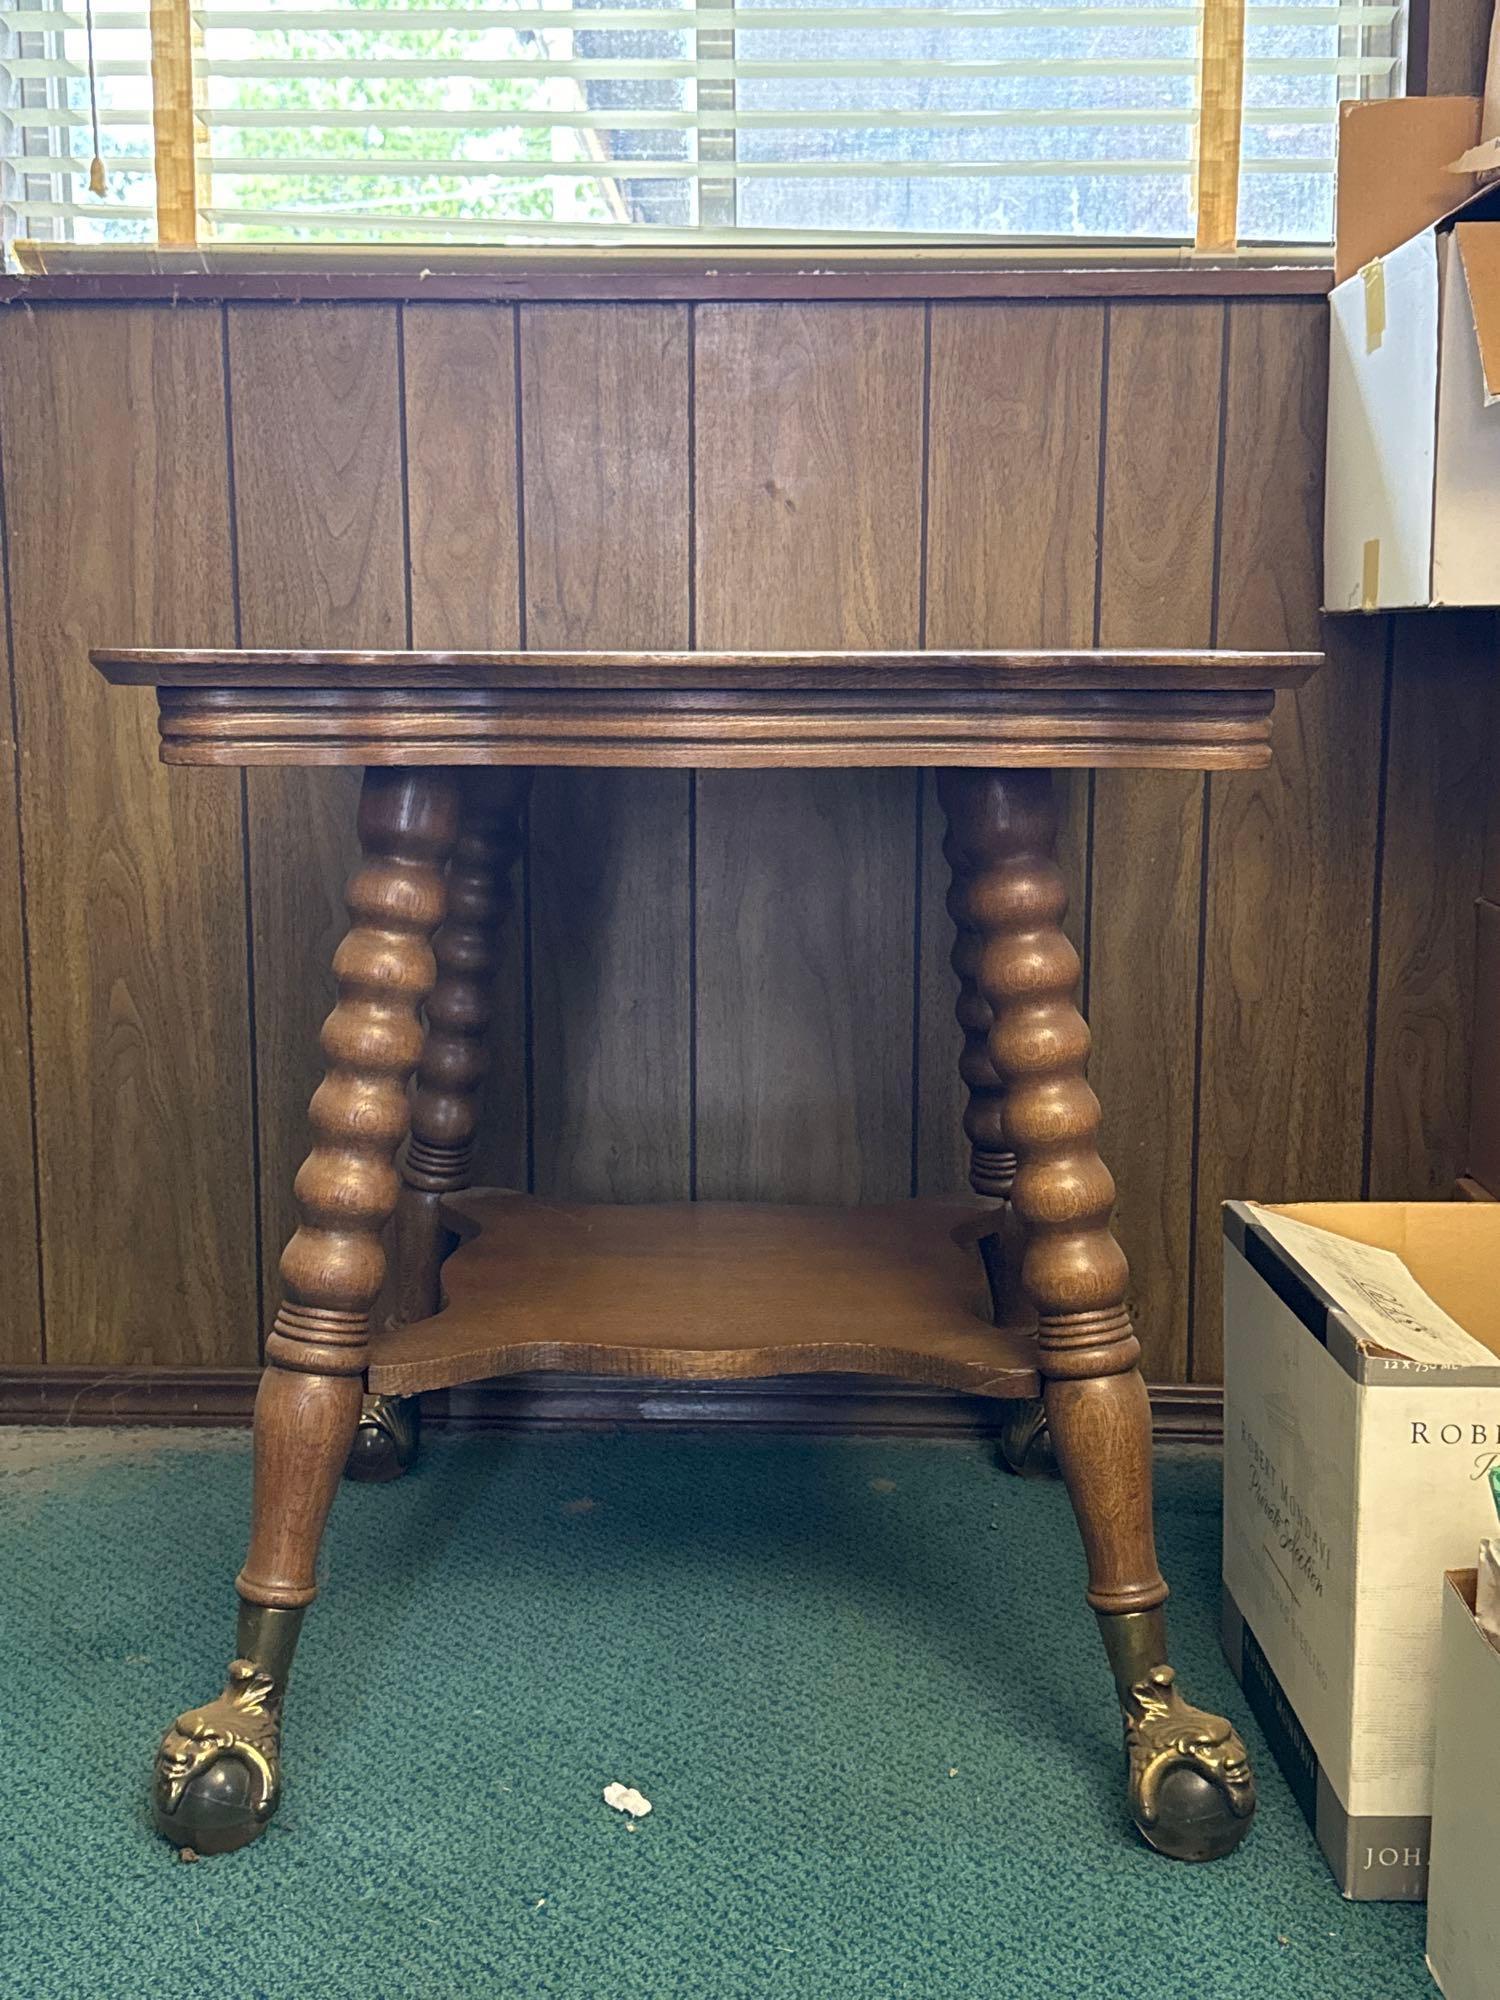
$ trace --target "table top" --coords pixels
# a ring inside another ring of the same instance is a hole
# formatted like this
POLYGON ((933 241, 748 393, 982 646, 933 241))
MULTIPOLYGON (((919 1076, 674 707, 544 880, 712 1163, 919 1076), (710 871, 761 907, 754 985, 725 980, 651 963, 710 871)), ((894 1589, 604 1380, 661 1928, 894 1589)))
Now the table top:
POLYGON ((906 651, 373 651, 102 648, 90 658, 110 682, 158 689, 163 760, 173 764, 608 765, 717 767, 962 765, 1252 768, 1268 762, 1275 691, 1300 685, 1322 663, 1321 653, 1162 650, 906 651))

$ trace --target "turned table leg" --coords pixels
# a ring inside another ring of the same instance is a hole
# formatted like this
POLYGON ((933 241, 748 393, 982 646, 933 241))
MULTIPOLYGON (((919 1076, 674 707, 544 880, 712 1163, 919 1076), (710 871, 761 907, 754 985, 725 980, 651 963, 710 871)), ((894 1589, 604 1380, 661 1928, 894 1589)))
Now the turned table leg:
POLYGON ((1177 1859, 1210 1860, 1239 1844, 1255 1807, 1254 1786, 1244 1746, 1227 1721, 1189 1706, 1177 1689, 1168 1658, 1163 1604, 1168 1590, 1158 1571, 1151 1521, 1151 1416, 1126 1303, 1128 1267, 1110 1229, 1115 1185, 1096 1148, 1100 1106, 1085 1078, 1090 1033, 1075 1003, 1079 959, 1062 929, 1067 890, 1054 858, 1056 814, 1047 772, 945 772, 942 789, 954 840, 967 859, 960 921, 983 939, 974 977, 992 1016, 988 1053, 1004 1088, 1004 1129, 1018 1162, 1010 1198, 1025 1235, 1020 1278, 1039 1315, 1038 1345, 1048 1424, 1077 1518, 1088 1564, 1088 1600, 1097 1614, 1124 1717, 1130 1814, 1149 1843, 1177 1859))
MULTIPOLYGON (((958 816, 965 793, 961 774, 939 773, 939 793, 950 818, 942 849, 952 877, 946 905, 956 931, 950 962, 960 984, 954 1013, 963 1036, 958 1072, 968 1092, 963 1127, 970 1148, 969 1181, 976 1194, 995 1201, 995 1229, 978 1244, 989 1286, 995 1324, 1008 1326, 1022 1309, 1019 1270, 1024 1238, 1010 1200, 1017 1162, 1004 1133, 1004 1085, 988 1053, 993 1014, 977 983, 984 938, 969 920, 970 884, 981 857, 967 848, 958 816)), ((1044 1401, 1039 1397, 1008 1402, 997 1441, 1000 1464, 1018 1476, 1043 1471, 1051 1467, 1044 1401)))
POLYGON ((280 1785, 280 1717, 285 1685, 303 1612, 314 1595, 317 1548, 359 1416, 371 1313, 385 1274, 381 1234, 398 1198, 395 1157, 408 1125, 407 1087, 422 1047, 421 1007, 436 978, 431 940, 445 909, 443 870, 458 827, 458 786, 449 772, 375 769, 366 773, 359 812, 362 861, 346 892, 351 925, 334 958, 338 1000, 321 1033, 327 1071, 309 1106, 313 1146, 294 1183, 299 1225, 280 1262, 284 1294, 269 1337, 254 1421, 254 1478, 250 1550, 236 1585, 241 1601, 236 1652, 225 1690, 217 1699, 178 1718, 162 1739, 155 1765, 154 1803, 157 1827, 170 1841, 206 1854, 242 1846, 263 1831, 277 1805, 280 1785))
MULTIPOLYGON (((431 1318, 441 1306, 440 1268, 453 1240, 441 1213, 443 1197, 470 1187, 479 1114, 478 1094, 489 1064, 487 1041, 493 1015, 501 925, 507 909, 509 876, 522 847, 522 816, 532 777, 528 770, 475 768, 460 774, 460 828, 448 867, 446 915, 433 943, 437 979, 426 1007, 426 1036, 411 1098, 411 1129, 401 1167, 401 1187, 395 1215, 393 1326, 431 1318)), ((366 1395, 345 1475, 357 1480, 389 1480, 400 1476, 416 1458, 420 1408, 417 1398, 366 1395)))

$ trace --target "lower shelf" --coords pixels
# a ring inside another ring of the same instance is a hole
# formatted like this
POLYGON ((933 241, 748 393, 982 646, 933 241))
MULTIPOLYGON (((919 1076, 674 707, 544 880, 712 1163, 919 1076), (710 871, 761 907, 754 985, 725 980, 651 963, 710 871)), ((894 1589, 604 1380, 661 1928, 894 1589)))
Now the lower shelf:
POLYGON ((375 1393, 406 1395, 522 1371, 543 1370, 678 1380, 742 1379, 804 1373, 867 1373, 1012 1399, 1039 1394, 1031 1327, 992 1325, 973 1203, 921 1201, 849 1209, 716 1203, 568 1206, 505 1191, 477 1190, 449 1200, 447 1210, 466 1238, 444 1264, 445 1308, 433 1318, 378 1334, 372 1342, 369 1387, 375 1393))

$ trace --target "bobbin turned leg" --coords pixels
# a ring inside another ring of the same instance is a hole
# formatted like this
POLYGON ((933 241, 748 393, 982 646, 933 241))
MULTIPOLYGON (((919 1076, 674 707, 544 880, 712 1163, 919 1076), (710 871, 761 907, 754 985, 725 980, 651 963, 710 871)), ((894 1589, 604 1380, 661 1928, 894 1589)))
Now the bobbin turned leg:
POLYGON ((443 867, 457 831, 457 784, 448 772, 372 770, 366 774, 358 815, 363 859, 346 892, 351 925, 334 958, 338 1000, 321 1033, 327 1071, 310 1104, 312 1148, 294 1184, 300 1223, 280 1262, 285 1294, 268 1340, 254 1423, 254 1482, 250 1551, 236 1585, 241 1599, 236 1654, 219 1698, 176 1719, 157 1749, 154 1792, 156 1825, 175 1844, 208 1854, 243 1846, 264 1831, 280 1796, 280 1712, 300 1621, 315 1592, 314 1570, 319 1541, 359 1416, 370 1312, 385 1274, 381 1235, 398 1196, 394 1159, 408 1123, 407 1085, 422 1048, 421 1006, 436 977, 431 941, 444 910, 443 867))
POLYGON ((1090 1033, 1074 1002, 1080 964, 1061 926, 1068 898, 1055 858, 1056 815, 1048 773, 945 772, 941 788, 953 839, 966 859, 962 921, 982 935, 976 982, 993 1015, 988 1052, 1004 1088, 1005 1134, 1018 1159, 1011 1199, 1026 1236, 1020 1276, 1039 1316, 1039 1354, 1048 1423, 1077 1519, 1088 1563, 1088 1600, 1098 1616, 1124 1719, 1130 1813, 1148 1843, 1176 1859, 1207 1860, 1229 1852, 1247 1831, 1256 1796, 1245 1748, 1227 1721, 1190 1707, 1175 1687, 1161 1608, 1168 1592, 1157 1568, 1152 1527, 1150 1411, 1125 1302, 1129 1272, 1109 1225, 1116 1190, 1097 1150, 1099 1105, 1085 1078, 1090 1033))
MULTIPOLYGON (((493 1014, 501 924, 509 902, 508 879, 522 844, 521 819, 532 776, 528 770, 468 769, 460 775, 460 831, 448 866, 446 915, 433 943, 438 977, 426 1007, 426 1036, 411 1099, 411 1131, 402 1163, 394 1236, 394 1326, 432 1317, 441 1305, 440 1269, 453 1240, 440 1212, 443 1197, 471 1186, 480 1087, 488 1067, 487 1038, 493 1014)), ((419 1440, 419 1404, 416 1398, 366 1394, 345 1474, 353 1480, 396 1479, 414 1462, 419 1440)))
MULTIPOLYGON (((960 985, 954 1014, 964 1035, 958 1070, 968 1092, 963 1127, 970 1146, 969 1181, 976 1194, 995 1201, 994 1232, 980 1242, 996 1325, 1009 1325, 1021 1306, 1019 1276, 1023 1236, 1010 1199, 1017 1163, 1004 1134, 1004 1086, 990 1058, 988 1045, 993 1015, 977 984, 983 936, 969 921, 969 883, 977 859, 967 850, 958 830, 950 825, 942 847, 952 875, 946 906, 956 928, 950 961, 960 985)), ((996 1445, 1000 1462, 1006 1471, 1023 1477, 1056 1469, 1049 1449, 1044 1402, 1040 1397, 1008 1401, 996 1445)))

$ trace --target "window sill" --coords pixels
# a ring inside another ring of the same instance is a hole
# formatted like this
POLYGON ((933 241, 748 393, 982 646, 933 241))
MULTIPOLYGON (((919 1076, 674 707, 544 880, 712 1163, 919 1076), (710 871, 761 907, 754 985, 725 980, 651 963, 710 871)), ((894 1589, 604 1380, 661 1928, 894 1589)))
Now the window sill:
POLYGON ((174 251, 131 245, 102 247, 25 245, 23 274, 0 277, 0 303, 139 301, 405 301, 536 302, 1066 299, 1323 296, 1332 285, 1331 252, 1265 252, 1218 263, 1183 250, 1050 247, 1032 252, 941 246, 883 248, 611 249, 403 249, 240 246, 174 251))

